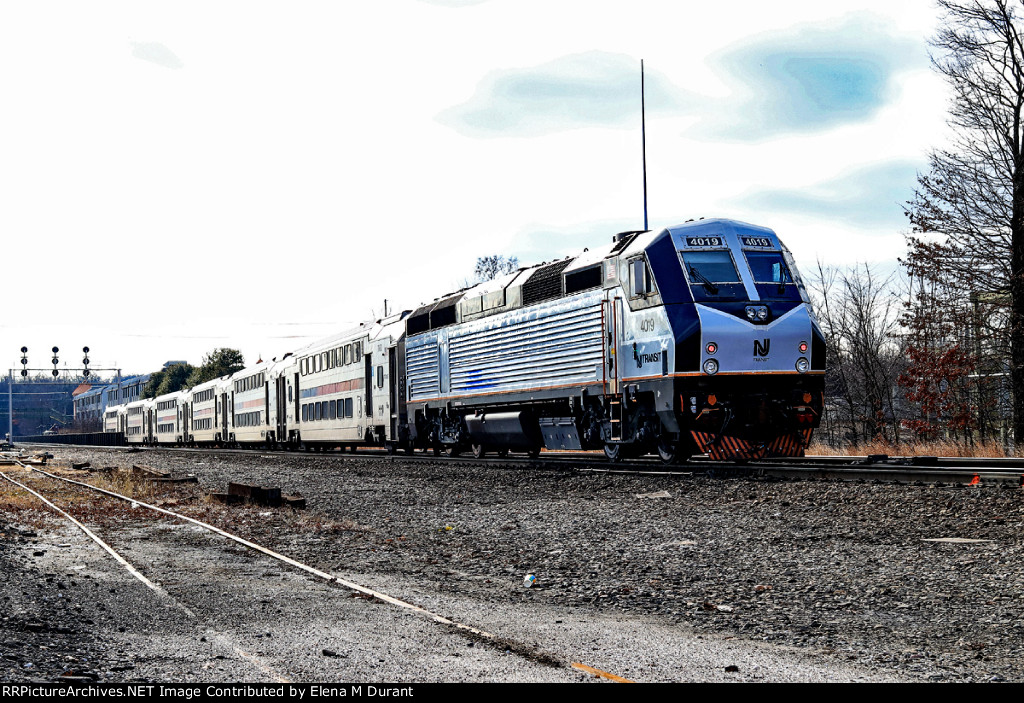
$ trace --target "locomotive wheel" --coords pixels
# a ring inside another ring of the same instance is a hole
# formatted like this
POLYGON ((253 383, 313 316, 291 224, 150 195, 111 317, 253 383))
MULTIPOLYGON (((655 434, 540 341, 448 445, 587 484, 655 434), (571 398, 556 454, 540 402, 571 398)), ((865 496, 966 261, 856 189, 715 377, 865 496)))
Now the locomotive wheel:
POLYGON ((536 459, 539 457, 541 450, 541 445, 536 447, 532 448, 527 451, 527 456, 531 459, 536 459))
POLYGON ((607 459, 610 461, 620 461, 623 457, 622 445, 618 444, 605 444, 603 448, 607 459))
POLYGON ((472 444, 472 450, 474 458, 479 459, 483 457, 486 452, 486 447, 482 444, 472 444))
POLYGON ((657 450, 659 457, 664 464, 674 464, 678 462, 680 458, 678 450, 678 446, 674 443, 663 440, 659 441, 657 450))
POLYGON ((509 448, 505 447, 497 450, 497 455, 502 458, 504 458, 508 456, 509 452, 509 448))
POLYGON ((461 447, 455 443, 451 445, 446 445, 444 449, 446 456, 453 458, 459 456, 461 453, 461 447))

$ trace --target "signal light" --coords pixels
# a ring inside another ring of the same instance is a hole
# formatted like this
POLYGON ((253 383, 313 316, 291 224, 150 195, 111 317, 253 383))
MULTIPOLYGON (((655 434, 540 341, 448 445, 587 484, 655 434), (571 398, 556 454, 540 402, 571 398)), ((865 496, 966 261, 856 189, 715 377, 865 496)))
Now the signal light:
POLYGON ((802 353, 806 353, 808 349, 808 343, 805 341, 801 341, 799 345, 799 351, 802 353))
POLYGON ((706 346, 706 350, 708 355, 714 355, 717 351, 718 347, 717 343, 713 342, 709 342, 706 346))

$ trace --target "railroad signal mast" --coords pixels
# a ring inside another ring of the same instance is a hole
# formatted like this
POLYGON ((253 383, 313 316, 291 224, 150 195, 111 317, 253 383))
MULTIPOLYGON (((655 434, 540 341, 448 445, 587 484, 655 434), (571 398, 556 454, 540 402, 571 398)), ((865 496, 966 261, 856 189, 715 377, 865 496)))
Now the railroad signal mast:
MULTIPOLYGON (((44 368, 28 368, 28 348, 23 345, 20 349, 22 356, 20 362, 22 367, 19 374, 23 377, 27 377, 30 372, 43 372, 50 370, 53 377, 58 377, 61 371, 58 367, 59 361, 59 349, 56 345, 51 349, 53 356, 51 360, 53 366, 52 370, 44 368)), ((90 361, 89 356, 90 348, 86 346, 81 349, 83 350, 82 368, 64 368, 63 371, 80 372, 86 379, 95 371, 113 371, 118 373, 118 383, 120 387, 120 369, 112 368, 90 369, 89 365, 90 361)), ((13 442, 13 419, 14 411, 13 402, 14 368, 9 370, 8 385, 8 428, 7 439, 8 443, 13 442)))

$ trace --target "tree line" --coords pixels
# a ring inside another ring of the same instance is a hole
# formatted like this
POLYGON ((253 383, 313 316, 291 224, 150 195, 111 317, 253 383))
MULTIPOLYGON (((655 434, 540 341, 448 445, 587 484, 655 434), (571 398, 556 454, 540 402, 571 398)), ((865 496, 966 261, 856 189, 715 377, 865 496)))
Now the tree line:
POLYGON ((220 377, 229 375, 245 368, 244 357, 239 350, 228 348, 218 348, 205 355, 201 364, 197 367, 187 363, 173 364, 163 370, 152 373, 143 393, 143 397, 152 398, 195 386, 220 377))
POLYGON ((905 211, 911 225, 900 278, 882 279, 867 266, 840 271, 819 266, 814 302, 829 345, 827 384, 830 401, 823 433, 831 442, 949 438, 969 442, 997 437, 1007 442, 1024 435, 1024 194, 1024 43, 1021 38, 1023 2, 1004 0, 938 0, 944 17, 931 43, 933 68, 943 77, 953 92, 948 120, 952 136, 950 147, 933 150, 905 211))

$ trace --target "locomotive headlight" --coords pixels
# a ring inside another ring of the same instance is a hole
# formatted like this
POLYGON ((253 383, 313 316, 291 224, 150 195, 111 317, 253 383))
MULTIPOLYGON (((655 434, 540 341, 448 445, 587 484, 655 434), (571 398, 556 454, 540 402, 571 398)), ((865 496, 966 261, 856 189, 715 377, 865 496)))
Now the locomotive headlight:
POLYGON ((800 373, 805 373, 809 370, 810 366, 808 360, 802 357, 797 360, 795 366, 796 370, 800 373))
POLYGON ((719 365, 717 361, 713 359, 709 359, 704 362, 703 367, 704 372, 709 375, 713 375, 717 373, 719 369, 719 365))
POLYGON ((754 322, 763 322, 767 320, 768 316, 768 306, 758 305, 760 306, 745 306, 745 314, 749 321, 754 322))

